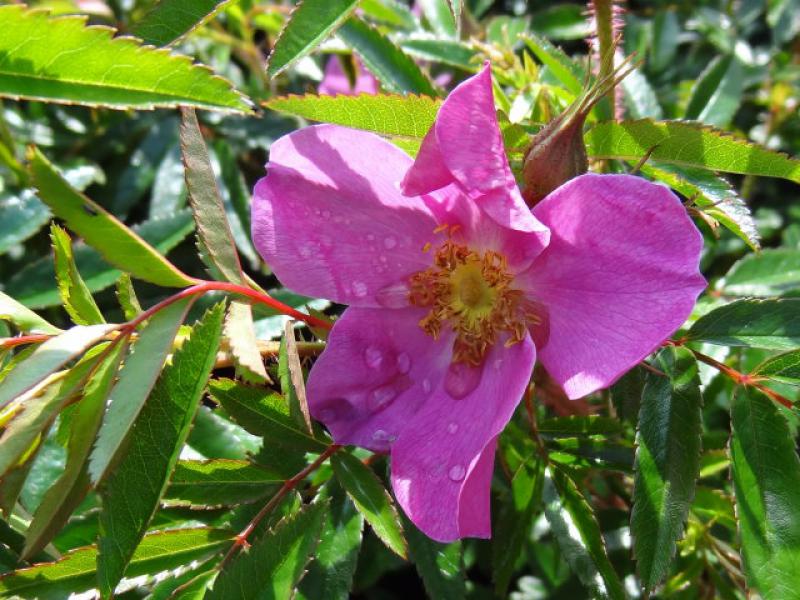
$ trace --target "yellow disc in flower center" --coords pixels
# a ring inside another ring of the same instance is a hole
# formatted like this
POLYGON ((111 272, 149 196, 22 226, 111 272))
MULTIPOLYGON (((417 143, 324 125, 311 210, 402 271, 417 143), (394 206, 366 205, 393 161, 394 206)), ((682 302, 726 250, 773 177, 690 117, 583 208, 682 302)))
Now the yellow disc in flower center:
POLYGON ((444 326, 449 326, 456 335, 453 352, 453 362, 476 366, 480 364, 487 351, 495 344, 501 331, 509 334, 506 344, 510 345, 524 340, 529 325, 539 321, 521 291, 512 287, 514 275, 509 271, 506 258, 501 254, 491 250, 480 252, 447 239, 435 253, 433 266, 412 275, 409 281, 409 300, 412 305, 431 308, 429 312, 420 322, 421 329, 436 339, 444 326))

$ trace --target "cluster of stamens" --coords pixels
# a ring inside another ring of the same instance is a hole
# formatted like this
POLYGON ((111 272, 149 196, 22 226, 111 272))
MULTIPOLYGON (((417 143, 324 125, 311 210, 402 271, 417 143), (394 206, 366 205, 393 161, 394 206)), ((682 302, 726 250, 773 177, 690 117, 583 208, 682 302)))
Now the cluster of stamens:
POLYGON ((510 346, 523 340, 529 326, 539 322, 531 304, 527 302, 522 291, 512 288, 513 276, 509 271, 506 258, 500 253, 490 250, 479 252, 448 239, 435 251, 433 266, 411 276, 409 283, 409 301, 413 306, 430 307, 430 311, 419 323, 421 328, 436 340, 445 326, 450 326, 456 335, 452 362, 479 366, 487 352, 496 342, 501 331, 510 335, 505 343, 510 346))

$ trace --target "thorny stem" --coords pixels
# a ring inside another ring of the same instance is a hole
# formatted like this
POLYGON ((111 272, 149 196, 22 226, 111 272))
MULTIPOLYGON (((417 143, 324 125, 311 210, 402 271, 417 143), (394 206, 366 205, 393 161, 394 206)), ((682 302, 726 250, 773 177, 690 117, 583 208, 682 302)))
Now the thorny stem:
MULTIPOLYGON (((604 79, 611 76, 614 70, 614 55, 616 46, 614 4, 613 0, 593 0, 592 3, 596 28, 599 61, 600 61, 599 79, 604 79)), ((616 95, 615 86, 616 82, 612 80, 608 86, 607 97, 616 114, 616 95)))
MULTIPOLYGON (((330 323, 299 311, 263 293, 246 286, 227 282, 211 281, 199 281, 196 285, 186 288, 156 304, 129 321, 118 326, 119 335, 129 335, 142 323, 164 308, 182 299, 203 294, 210 291, 223 291, 247 297, 257 303, 263 304, 293 318, 304 322, 313 327, 328 329, 332 327, 330 323)), ((48 334, 32 334, 3 339, 0 339, 0 348, 5 349, 12 348, 20 345, 44 342, 55 336, 48 334)))
POLYGON ((236 538, 233 544, 217 567, 221 571, 236 554, 240 548, 247 546, 249 537, 261 521, 274 509, 287 493, 294 489, 296 485, 314 471, 332 455, 340 449, 340 445, 332 444, 315 460, 291 478, 287 480, 274 496, 267 502, 236 538))
MULTIPOLYGON (((711 357, 691 348, 688 348, 698 360, 713 367, 734 381, 737 385, 750 386, 758 390, 772 400, 790 409, 794 409, 794 403, 787 398, 764 385, 761 377, 743 373, 711 357)), ((683 340, 667 341, 665 345, 683 346, 683 340)))

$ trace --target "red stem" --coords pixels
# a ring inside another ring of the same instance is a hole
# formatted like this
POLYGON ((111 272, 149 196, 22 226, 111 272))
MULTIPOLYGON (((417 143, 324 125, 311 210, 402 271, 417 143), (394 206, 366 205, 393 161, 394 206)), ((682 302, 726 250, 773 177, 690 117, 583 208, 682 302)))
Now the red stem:
POLYGON ((234 543, 219 564, 217 568, 221 571, 224 567, 233 557, 240 548, 247 545, 247 539, 262 520, 273 510, 286 494, 292 490, 300 482, 316 469, 332 455, 342 447, 340 445, 332 444, 315 460, 291 478, 285 481, 283 485, 269 501, 264 506, 248 524, 236 538, 234 543))

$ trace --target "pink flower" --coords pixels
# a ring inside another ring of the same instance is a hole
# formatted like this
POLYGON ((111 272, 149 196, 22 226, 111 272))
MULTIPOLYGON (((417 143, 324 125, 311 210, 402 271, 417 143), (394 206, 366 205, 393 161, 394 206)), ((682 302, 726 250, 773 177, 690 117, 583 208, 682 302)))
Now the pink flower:
POLYGON ((295 291, 351 305, 334 326, 327 346, 310 373, 307 392, 312 414, 327 426, 336 442, 391 453, 391 478, 396 497, 410 518, 431 537, 441 541, 490 535, 489 489, 497 439, 527 387, 536 356, 573 399, 607 386, 648 355, 685 321, 705 283, 697 268, 703 240, 676 196, 666 188, 633 176, 587 174, 567 182, 530 210, 524 203, 507 162, 493 104, 489 67, 457 87, 446 100, 415 161, 379 136, 325 124, 294 132, 272 144, 267 176, 255 185, 252 230, 256 246, 284 284, 295 291))
POLYGON ((323 78, 318 88, 318 93, 322 95, 343 95, 376 94, 380 88, 376 79, 367 69, 359 59, 355 58, 356 78, 353 85, 344 70, 338 57, 334 56, 327 61, 323 78))

